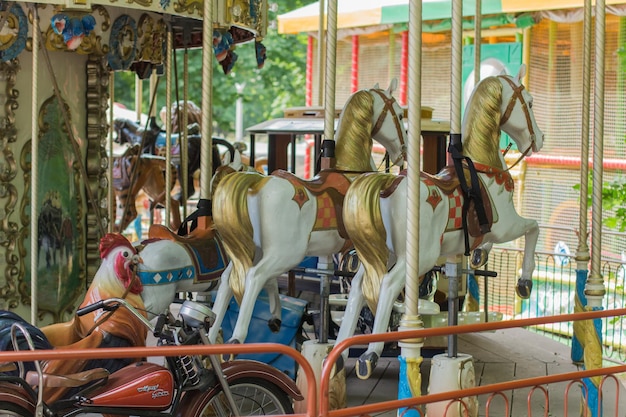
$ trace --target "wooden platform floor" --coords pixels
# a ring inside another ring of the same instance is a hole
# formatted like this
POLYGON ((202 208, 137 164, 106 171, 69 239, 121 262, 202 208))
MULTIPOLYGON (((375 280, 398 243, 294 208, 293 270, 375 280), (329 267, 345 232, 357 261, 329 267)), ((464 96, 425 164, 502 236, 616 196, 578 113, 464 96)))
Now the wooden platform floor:
MULTIPOLYGON (((488 333, 464 335, 459 336, 458 352, 473 356, 477 385, 484 385, 507 381, 576 371, 578 369, 571 361, 569 347, 538 334, 522 329, 509 329, 488 333)), ((394 357, 381 357, 372 377, 364 381, 357 378, 354 371, 355 358, 351 357, 347 364, 347 392, 348 406, 353 406, 397 399, 399 361, 394 357)), ((510 417, 535 416, 565 416, 564 406, 566 382, 549 386, 550 408, 549 412, 545 413, 544 401, 536 392, 531 401, 532 414, 528 414, 527 401, 529 388, 505 393, 510 401, 510 417)), ((619 389, 619 408, 615 410, 615 384, 608 381, 604 392, 609 398, 604 401, 604 417, 626 417, 626 375, 621 375, 619 389)), ((579 403, 580 391, 572 388, 568 404, 568 416, 579 416, 580 404, 579 403)), ((489 416, 502 417, 506 415, 504 400, 494 399, 490 411, 489 416)), ((425 358, 421 368, 423 383, 422 392, 427 393, 431 359, 425 358)), ((479 416, 485 416, 486 397, 479 397, 479 416)), ((396 415, 395 410, 378 414, 378 416, 391 417, 396 415)))

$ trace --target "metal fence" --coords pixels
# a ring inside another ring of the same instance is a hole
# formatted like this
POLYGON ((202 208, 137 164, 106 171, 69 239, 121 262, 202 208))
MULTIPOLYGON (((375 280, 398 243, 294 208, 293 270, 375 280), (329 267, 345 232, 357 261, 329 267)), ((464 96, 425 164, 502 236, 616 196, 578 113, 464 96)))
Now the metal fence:
MULTIPOLYGON (((486 268, 498 272, 498 278, 488 278, 477 277, 481 297, 479 301, 481 311, 497 311, 503 313, 504 317, 511 319, 542 317, 563 314, 573 313, 575 308, 576 280, 576 264, 575 255, 568 253, 535 252, 536 267, 533 277, 533 288, 531 296, 528 300, 522 300, 515 296, 515 286, 519 273, 524 249, 507 246, 493 248, 486 268)), ((626 276, 626 259, 603 258, 601 273, 605 283, 606 293, 603 304, 604 309, 624 308, 626 304, 625 282, 626 276)), ((605 359, 622 363, 626 362, 626 318, 619 316, 602 319, 602 339, 605 359)), ((571 346, 573 333, 572 322, 561 322, 532 327, 537 331, 571 346)))

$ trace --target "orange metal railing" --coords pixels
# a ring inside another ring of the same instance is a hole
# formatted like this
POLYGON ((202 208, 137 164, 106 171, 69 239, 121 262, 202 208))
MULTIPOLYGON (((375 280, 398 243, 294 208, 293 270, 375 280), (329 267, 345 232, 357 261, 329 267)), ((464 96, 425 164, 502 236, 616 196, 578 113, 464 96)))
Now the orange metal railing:
POLYGON ((309 363, 300 352, 288 346, 272 343, 251 343, 249 344, 234 344, 179 346, 167 346, 120 348, 107 348, 66 350, 62 349, 26 351, 6 351, 0 352, 0 362, 47 360, 90 359, 94 357, 107 359, 118 358, 149 357, 188 355, 216 355, 229 354, 276 353, 287 355, 293 358, 298 364, 304 373, 307 384, 307 391, 305 395, 306 413, 293 415, 303 417, 316 417, 317 412, 316 407, 317 389, 315 375, 309 363))
MULTIPOLYGON (((543 324, 570 321, 589 320, 607 317, 626 315, 626 308, 621 309, 594 311, 545 317, 486 323, 482 323, 451 327, 445 327, 354 336, 337 344, 329 354, 321 374, 319 412, 319 417, 343 417, 367 415, 404 408, 416 409, 421 414, 419 406, 442 401, 460 401, 464 398, 477 395, 490 394, 495 395, 504 391, 522 388, 532 388, 551 383, 582 380, 584 378, 607 376, 626 372, 626 365, 617 366, 532 378, 523 379, 501 383, 493 384, 399 400, 394 400, 334 410, 329 410, 329 387, 332 368, 343 351, 355 345, 362 345, 380 341, 388 342, 409 339, 491 331, 519 327, 535 326, 543 324)), ((620 400, 617 394, 616 401, 620 400)))

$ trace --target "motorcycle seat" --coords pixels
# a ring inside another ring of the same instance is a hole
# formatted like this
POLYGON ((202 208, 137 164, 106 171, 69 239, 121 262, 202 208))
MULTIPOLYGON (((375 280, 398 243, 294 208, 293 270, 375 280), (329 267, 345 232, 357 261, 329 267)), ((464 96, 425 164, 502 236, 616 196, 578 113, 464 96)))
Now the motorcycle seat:
MULTIPOLYGON (((93 381, 107 378, 109 375, 109 371, 103 368, 96 368, 77 373, 65 375, 57 375, 46 373, 43 374, 43 385, 46 387, 78 387, 93 381)), ((34 371, 28 371, 25 378, 28 384, 32 386, 39 386, 38 372, 34 371)))

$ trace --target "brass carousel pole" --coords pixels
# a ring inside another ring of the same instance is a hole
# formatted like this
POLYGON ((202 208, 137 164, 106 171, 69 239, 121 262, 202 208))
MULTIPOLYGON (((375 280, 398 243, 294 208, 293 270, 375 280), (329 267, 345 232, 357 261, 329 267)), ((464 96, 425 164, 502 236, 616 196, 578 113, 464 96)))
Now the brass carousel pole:
MULTIPOLYGON (((419 314, 419 279, 418 272, 419 268, 420 232, 420 180, 421 162, 420 158, 421 130, 421 93, 422 41, 422 0, 410 0, 409 7, 408 112, 407 189, 407 224, 406 253, 412 255, 406 257, 405 312, 400 322, 399 330, 410 330, 423 329, 424 325, 419 314)), ((421 396, 421 379, 420 366, 422 362, 421 349, 424 343, 424 338, 415 338, 408 340, 403 340, 398 343, 401 348, 398 399, 411 398, 421 396)), ((407 416, 417 416, 422 414, 416 410, 401 410, 397 413, 407 416)))
MULTIPOLYGON (((198 209, 205 208, 210 204, 210 185, 213 161, 212 160, 212 89, 213 67, 212 63, 213 51, 213 8, 214 0, 204 0, 203 17, 203 49, 202 58, 203 62, 202 67, 202 123, 200 170, 200 199, 198 205, 198 209)), ((210 226, 206 217, 202 216, 198 218, 198 228, 205 229, 210 226)))
MULTIPOLYGON (((171 138, 172 134, 171 129, 171 121, 166 124, 166 159, 165 182, 165 211, 166 225, 170 226, 171 213, 172 209, 171 198, 172 169, 171 168, 171 152, 172 148, 171 143, 171 138)), ((173 38, 172 27, 168 25, 166 41, 166 109, 167 115, 166 117, 168 121, 172 120, 171 102, 172 88, 172 52, 173 38)), ((156 106, 151 106, 156 110, 156 106)))
POLYGON ((31 238, 31 319, 31 324, 37 325, 38 295, 38 233, 37 194, 39 187, 38 164, 39 147, 38 134, 38 70, 39 40, 40 38, 36 32, 39 31, 39 17, 36 6, 32 7, 33 17, 32 52, 32 72, 31 133, 31 189, 30 218, 31 228, 30 232, 31 238))
MULTIPOLYGON (((434 356, 431 363, 429 394, 461 389, 469 388, 475 385, 473 359, 470 355, 458 353, 457 335, 449 335, 447 353, 434 356)), ((459 146, 462 142, 461 104, 462 90, 462 36, 463 0, 453 0, 452 5, 451 54, 451 65, 450 146, 459 146)), ((464 255, 449 256, 446 261, 445 272, 448 279, 448 326, 458 326, 459 298, 459 289, 463 272, 463 263, 464 255)), ((463 399, 462 403, 454 403, 447 409, 449 401, 437 402, 428 405, 427 412, 429 417, 455 417, 464 416, 473 417, 478 415, 478 402, 476 396, 463 399)))

